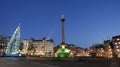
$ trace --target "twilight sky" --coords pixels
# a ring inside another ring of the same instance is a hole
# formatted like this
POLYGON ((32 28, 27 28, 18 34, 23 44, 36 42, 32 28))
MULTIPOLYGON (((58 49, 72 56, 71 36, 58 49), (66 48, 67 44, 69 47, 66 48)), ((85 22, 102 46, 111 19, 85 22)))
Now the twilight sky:
POLYGON ((54 40, 56 46, 57 45, 60 43, 61 43, 61 14, 64 14, 66 20, 65 23, 65 35, 66 35, 65 39, 67 43, 74 44, 81 47, 90 47, 92 44, 97 43, 103 43, 104 40, 113 38, 111 36, 120 35, 120 0, 0 0, 0 34, 3 35, 7 35, 11 36, 19 23, 21 24, 21 38, 24 39, 29 39, 33 37, 36 39, 41 39, 44 37, 46 37, 54 40))

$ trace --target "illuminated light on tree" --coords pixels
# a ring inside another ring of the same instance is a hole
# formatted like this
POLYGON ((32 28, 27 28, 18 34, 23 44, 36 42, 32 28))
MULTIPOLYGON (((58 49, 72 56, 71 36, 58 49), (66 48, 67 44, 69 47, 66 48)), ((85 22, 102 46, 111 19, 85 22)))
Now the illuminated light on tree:
POLYGON ((7 54, 16 54, 20 53, 20 48, 19 50, 20 44, 20 27, 19 24, 15 31, 10 40, 8 43, 6 51, 7 54))

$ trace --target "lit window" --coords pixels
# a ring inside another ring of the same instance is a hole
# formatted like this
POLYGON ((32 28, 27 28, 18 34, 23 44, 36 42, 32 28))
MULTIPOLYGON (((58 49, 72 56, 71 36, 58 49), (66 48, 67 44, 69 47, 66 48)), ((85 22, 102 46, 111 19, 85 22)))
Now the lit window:
POLYGON ((118 53, 120 50, 120 49, 117 49, 118 53))
POLYGON ((118 46, 115 47, 118 48, 118 46))
POLYGON ((112 52, 109 53, 112 54, 112 52))
POLYGON ((104 52, 104 50, 101 51, 104 52))
POLYGON ((120 54, 117 55, 120 57, 120 54))
POLYGON ((119 43, 120 45, 120 42, 119 43))
POLYGON ((117 44, 117 43, 118 42, 114 43, 117 44))
POLYGON ((120 40, 119 38, 116 40, 120 40))
POLYGON ((110 48, 109 51, 112 51, 110 48))
POLYGON ((93 52, 92 48, 91 51, 92 52, 93 52))

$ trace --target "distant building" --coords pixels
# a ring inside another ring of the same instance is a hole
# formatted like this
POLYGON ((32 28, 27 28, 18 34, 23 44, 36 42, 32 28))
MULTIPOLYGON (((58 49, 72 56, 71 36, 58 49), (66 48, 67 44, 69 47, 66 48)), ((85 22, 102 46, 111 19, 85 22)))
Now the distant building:
POLYGON ((80 47, 77 47, 77 51, 75 56, 87 57, 90 56, 89 53, 88 49, 86 47, 85 49, 80 47))
POLYGON ((95 44, 89 48, 90 55, 93 57, 105 57, 105 53, 103 44, 95 44))
POLYGON ((26 55, 27 53, 28 55, 28 47, 31 40, 24 39, 26 40, 22 40, 21 43, 22 48, 21 53, 26 55))
POLYGON ((7 47, 7 43, 8 43, 11 37, 10 36, 0 35, 0 53, 5 53, 7 47))
POLYGON ((120 35, 116 36, 114 36, 113 35, 112 40, 108 40, 104 41, 104 44, 106 53, 106 57, 110 58, 114 58, 112 57, 116 58, 114 57, 120 58, 120 35))
POLYGON ((107 58, 112 58, 113 56, 112 55, 112 51, 111 44, 112 44, 111 40, 105 40, 104 43, 105 50, 105 54, 107 58))
POLYGON ((74 55, 78 54, 77 53, 77 47, 73 44, 68 44, 68 49, 70 49, 71 53, 74 55))
POLYGON ((54 48, 54 44, 53 40, 48 40, 45 38, 41 39, 43 40, 37 40, 33 39, 29 40, 25 40, 21 41, 23 42, 23 48, 22 53, 29 55, 36 56, 53 56, 54 48))
POLYGON ((113 48, 115 52, 116 55, 117 53, 117 57, 120 58, 120 35, 112 37, 112 40, 113 48))

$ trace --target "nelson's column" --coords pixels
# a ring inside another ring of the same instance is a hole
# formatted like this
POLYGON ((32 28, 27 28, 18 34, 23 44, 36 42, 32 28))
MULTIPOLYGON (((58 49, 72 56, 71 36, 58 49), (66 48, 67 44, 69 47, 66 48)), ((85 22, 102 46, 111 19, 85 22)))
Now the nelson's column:
POLYGON ((65 19, 63 15, 62 16, 61 20, 62 22, 62 28, 61 26, 62 30, 62 43, 59 45, 66 45, 65 40, 65 34, 64 27, 64 23, 65 19))
POLYGON ((65 19, 63 15, 62 16, 61 20, 62 24, 61 27, 62 25, 62 41, 57 49, 57 51, 55 53, 55 57, 64 58, 72 58, 73 57, 73 53, 70 52, 70 49, 68 49, 68 46, 65 42, 65 37, 64 24, 65 19))

